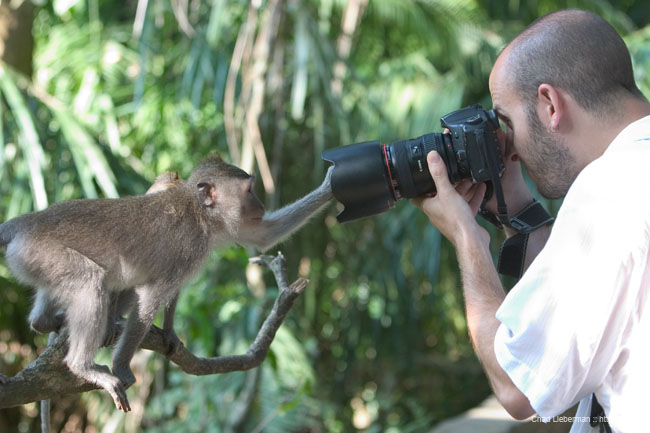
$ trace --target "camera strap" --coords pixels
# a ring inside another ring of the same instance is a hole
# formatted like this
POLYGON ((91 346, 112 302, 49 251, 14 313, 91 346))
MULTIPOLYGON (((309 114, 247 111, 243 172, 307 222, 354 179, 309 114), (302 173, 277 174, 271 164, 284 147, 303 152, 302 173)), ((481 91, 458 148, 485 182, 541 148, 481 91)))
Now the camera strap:
POLYGON ((605 412, 603 408, 598 401, 594 392, 592 395, 591 407, 590 422, 590 427, 599 427, 599 433, 612 433, 612 430, 607 419, 605 412))
POLYGON ((511 218, 509 227, 517 232, 517 233, 505 240, 501 248, 497 265, 498 272, 504 275, 520 278, 523 272, 527 246, 530 233, 538 228, 550 223, 554 220, 537 200, 533 200, 533 202, 526 207, 515 216, 511 218))
POLYGON ((488 188, 479 211, 482 217, 499 228, 508 227, 518 232, 504 241, 501 248, 497 265, 497 269, 500 274, 520 278, 523 272, 529 234, 536 229, 553 222, 554 220, 536 199, 513 217, 509 218, 500 179, 497 179, 487 183, 488 188), (492 193, 496 194, 498 215, 495 215, 486 209, 486 204, 492 193))

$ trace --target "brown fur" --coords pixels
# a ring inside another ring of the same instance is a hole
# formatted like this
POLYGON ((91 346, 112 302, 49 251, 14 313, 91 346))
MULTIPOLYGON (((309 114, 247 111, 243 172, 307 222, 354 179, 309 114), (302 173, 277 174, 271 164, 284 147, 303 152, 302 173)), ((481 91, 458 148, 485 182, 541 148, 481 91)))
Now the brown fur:
POLYGON ((131 410, 124 390, 136 380, 128 365, 160 306, 167 305, 165 320, 166 338, 173 350, 179 343, 171 325, 177 295, 184 282, 199 269, 210 251, 225 243, 236 242, 268 248, 298 229, 331 199, 330 172, 320 187, 300 200, 266 216, 262 205, 252 192, 254 179, 239 168, 227 164, 218 157, 208 157, 198 165, 185 183, 172 175, 162 175, 161 182, 172 182, 167 187, 147 195, 115 199, 75 200, 55 204, 46 210, 21 216, 0 225, 0 246, 6 245, 6 261, 15 277, 38 290, 32 317, 49 317, 43 310, 58 309, 64 311, 70 346, 65 361, 75 374, 106 389, 112 396, 118 409, 131 410), (127 293, 134 298, 127 303, 132 310, 113 355, 113 372, 93 362, 94 355, 103 342, 116 294, 127 293))

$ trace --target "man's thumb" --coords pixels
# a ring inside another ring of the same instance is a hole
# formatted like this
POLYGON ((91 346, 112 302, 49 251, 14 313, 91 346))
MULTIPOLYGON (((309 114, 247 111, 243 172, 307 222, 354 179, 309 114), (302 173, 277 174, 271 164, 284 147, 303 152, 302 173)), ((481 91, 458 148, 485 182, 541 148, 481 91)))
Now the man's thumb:
POLYGON ((443 190, 451 188, 451 185, 449 180, 446 166, 443 161, 439 154, 435 151, 430 151, 427 156, 427 161, 430 173, 433 179, 436 186, 437 191, 439 192, 443 190))

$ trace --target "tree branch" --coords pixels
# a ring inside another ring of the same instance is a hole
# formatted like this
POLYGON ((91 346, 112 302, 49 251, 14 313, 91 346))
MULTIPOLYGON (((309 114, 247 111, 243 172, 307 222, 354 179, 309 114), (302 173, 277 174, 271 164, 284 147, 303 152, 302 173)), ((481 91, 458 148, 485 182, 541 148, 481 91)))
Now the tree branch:
MULTIPOLYGON (((255 339, 244 354, 203 358, 195 356, 183 346, 173 355, 167 357, 185 372, 194 375, 205 375, 248 370, 259 366, 265 358, 277 331, 283 322, 294 301, 304 290, 309 281, 301 277, 291 284, 287 285, 286 263, 283 255, 279 252, 277 256, 262 256, 250 260, 270 268, 274 274, 279 290, 279 294, 270 313, 262 325, 255 339)), ((68 349, 66 328, 57 336, 41 355, 15 376, 0 385, 0 409, 12 407, 36 401, 58 398, 62 395, 84 392, 101 388, 77 377, 62 363, 68 349)), ((169 348, 164 344, 162 329, 152 326, 140 347, 165 355, 169 348)))

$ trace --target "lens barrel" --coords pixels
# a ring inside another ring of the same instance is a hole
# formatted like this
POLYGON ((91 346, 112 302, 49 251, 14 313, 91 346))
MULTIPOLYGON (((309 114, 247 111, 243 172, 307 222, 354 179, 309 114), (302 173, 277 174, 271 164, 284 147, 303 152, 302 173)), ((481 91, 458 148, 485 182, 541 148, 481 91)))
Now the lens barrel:
POLYGON ((435 185, 428 170, 426 155, 432 150, 437 150, 449 168, 455 171, 456 161, 447 162, 446 143, 450 143, 450 139, 443 134, 432 133, 413 139, 400 141, 383 146, 377 141, 363 142, 323 151, 322 159, 334 163, 335 169, 332 174, 331 185, 336 199, 344 205, 344 210, 336 217, 340 223, 381 213, 394 207, 397 200, 411 198, 435 191, 435 185))
POLYGON ((391 178, 396 200, 412 198, 428 193, 436 191, 435 185, 429 172, 426 157, 430 151, 435 150, 441 155, 450 172, 456 172, 456 162, 454 158, 448 158, 447 148, 452 146, 448 134, 430 133, 414 139, 400 141, 384 146, 386 155, 390 156, 387 160, 387 165, 391 178))

